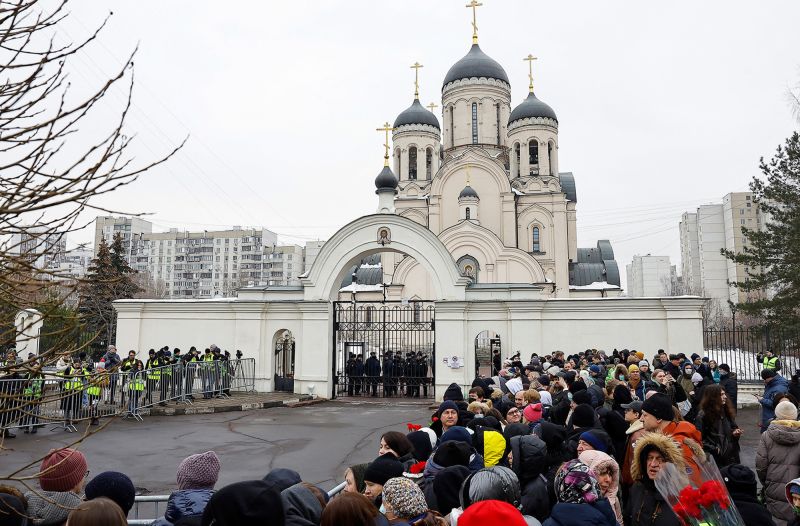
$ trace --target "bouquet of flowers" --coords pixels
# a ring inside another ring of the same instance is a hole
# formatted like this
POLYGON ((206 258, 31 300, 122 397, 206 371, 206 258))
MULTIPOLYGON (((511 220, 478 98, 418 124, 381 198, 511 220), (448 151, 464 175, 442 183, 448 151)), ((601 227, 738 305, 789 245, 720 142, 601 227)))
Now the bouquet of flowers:
POLYGON ((673 511, 685 526, 746 526, 728 492, 718 468, 712 457, 697 463, 700 471, 699 476, 690 478, 673 464, 665 462, 655 481, 656 488, 670 505, 673 511))

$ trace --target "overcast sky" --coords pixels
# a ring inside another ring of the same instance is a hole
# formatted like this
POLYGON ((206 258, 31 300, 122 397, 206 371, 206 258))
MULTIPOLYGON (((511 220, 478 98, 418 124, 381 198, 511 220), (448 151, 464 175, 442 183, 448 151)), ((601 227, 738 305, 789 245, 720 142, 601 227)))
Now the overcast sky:
MULTIPOLYGON (((268 227, 288 243, 327 238, 345 223, 377 209, 373 180, 382 167, 382 135, 373 130, 406 108, 413 98, 413 63, 419 60, 422 104, 441 103, 441 82, 448 68, 470 49, 471 15, 465 0, 223 2, 197 0, 71 2, 71 15, 60 28, 63 38, 79 39, 114 11, 99 39, 71 63, 73 85, 97 85, 117 69, 137 43, 135 101, 127 132, 136 135, 136 160, 153 159, 189 136, 188 144, 173 160, 101 201, 114 209, 151 213, 156 228, 221 229, 235 225, 268 227)), ((768 156, 797 127, 787 103, 787 90, 800 82, 800 2, 789 0, 763 2, 723 1, 640 2, 484 0, 477 16, 481 48, 504 66, 512 82, 512 107, 527 95, 527 66, 522 57, 535 53, 536 95, 553 107, 559 118, 560 170, 574 172, 577 181, 579 246, 593 246, 597 239, 611 239, 622 272, 634 254, 668 255, 680 269, 678 223, 681 212, 721 199, 726 192, 746 190, 762 156, 768 156)), ((71 237, 70 245, 92 239, 88 233, 71 237)))

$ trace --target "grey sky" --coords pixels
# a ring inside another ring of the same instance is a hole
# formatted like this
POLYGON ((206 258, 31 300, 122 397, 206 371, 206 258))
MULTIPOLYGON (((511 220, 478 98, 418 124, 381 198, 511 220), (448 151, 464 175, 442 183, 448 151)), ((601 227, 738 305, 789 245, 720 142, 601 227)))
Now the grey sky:
MULTIPOLYGON (((237 2, 108 0, 74 3, 63 34, 74 39, 96 26, 110 9, 115 12, 100 39, 72 63, 73 84, 96 83, 116 69, 137 42, 135 104, 128 131, 137 133, 136 158, 145 160, 167 150, 190 134, 188 145, 173 161, 103 200, 104 206, 152 213, 157 228, 217 229, 235 225, 266 226, 289 242, 328 237, 342 225, 377 208, 373 180, 382 165, 382 136, 373 130, 405 109, 413 99, 413 62, 420 61, 421 100, 441 104, 441 82, 448 68, 470 49, 471 15, 463 0, 237 2)), ((786 99, 787 88, 800 82, 800 3, 793 1, 632 2, 484 0, 478 16, 481 48, 504 66, 512 82, 513 105, 527 95, 527 67, 521 58, 533 52, 537 96, 552 106, 560 119, 560 170, 576 173, 579 246, 592 246, 598 238, 610 238, 622 267, 636 254, 667 254, 679 265, 678 221, 681 212, 745 189, 762 155, 768 157, 795 127, 786 99)), ((70 244, 91 239, 89 233, 72 237, 70 244)))

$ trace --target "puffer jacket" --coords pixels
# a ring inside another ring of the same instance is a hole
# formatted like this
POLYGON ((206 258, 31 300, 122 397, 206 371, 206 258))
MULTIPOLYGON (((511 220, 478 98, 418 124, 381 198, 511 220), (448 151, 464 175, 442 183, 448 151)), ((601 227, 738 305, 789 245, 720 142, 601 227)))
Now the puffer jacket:
POLYGON ((769 512, 775 517, 784 521, 791 521, 795 516, 785 496, 785 486, 787 482, 800 477, 800 421, 776 420, 771 423, 769 427, 761 436, 760 442, 756 452, 756 470, 758 477, 765 489, 766 503, 769 512))
POLYGON ((544 441, 534 435, 514 436, 511 441, 512 460, 512 469, 519 480, 521 491, 521 510, 523 514, 532 516, 541 521, 545 520, 550 514, 551 507, 547 481, 545 476, 547 447, 544 441))
POLYGON ((207 504, 214 492, 213 490, 203 489, 191 489, 189 490, 181 490, 173 492, 168 499, 165 515, 152 523, 151 526, 171 526, 179 520, 183 518, 202 515, 207 504))
POLYGON ((620 475, 620 471, 619 466, 615 459, 609 455, 600 451, 590 450, 579 454, 579 460, 591 468, 596 473, 608 469, 611 473, 612 481, 608 490, 603 492, 602 496, 608 499, 618 523, 622 524, 623 520, 621 505, 618 498, 620 475))
POLYGON ((788 380, 778 374, 766 387, 763 396, 763 398, 760 403, 762 407, 761 420, 761 426, 762 430, 768 428, 769 422, 775 418, 774 405, 773 401, 776 394, 788 392, 789 384, 788 380))
POLYGON ((550 516, 543 524, 543 526, 617 526, 617 522, 615 516, 607 499, 602 499, 593 503, 584 503, 580 504, 568 503, 559 503, 554 507, 550 516))
POLYGON ((483 457, 484 463, 484 467, 490 467, 500 464, 505 454, 506 446, 506 441, 504 436, 498 431, 480 426, 473 436, 473 445, 479 454, 483 457))

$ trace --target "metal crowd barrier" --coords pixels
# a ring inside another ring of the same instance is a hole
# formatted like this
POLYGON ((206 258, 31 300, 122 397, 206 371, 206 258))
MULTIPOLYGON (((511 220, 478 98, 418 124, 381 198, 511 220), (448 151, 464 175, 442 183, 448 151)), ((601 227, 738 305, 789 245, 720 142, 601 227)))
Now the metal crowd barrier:
POLYGON ((37 375, 20 371, 20 375, 32 377, 26 378, 0 379, 0 429, 20 429, 28 433, 35 433, 38 429, 50 423, 69 431, 75 431, 74 422, 88 420, 96 422, 103 417, 122 415, 142 420, 141 410, 158 404, 165 405, 169 402, 192 404, 195 398, 229 397, 232 392, 251 392, 255 390, 255 358, 224 361, 194 362, 178 363, 162 367, 137 371, 110 371, 97 367, 93 371, 72 376, 59 376, 48 373, 37 375))
MULTIPOLYGON (((159 517, 163 516, 166 509, 166 504, 170 495, 148 495, 146 496, 136 496, 133 508, 130 513, 133 517, 127 520, 129 526, 148 526, 159 517), (153 513, 156 517, 145 519, 140 518, 140 507, 143 505, 152 505, 153 513)), ((346 481, 339 484, 327 492, 329 499, 342 492, 346 485, 346 481)))

